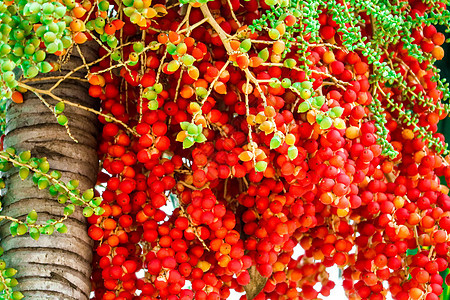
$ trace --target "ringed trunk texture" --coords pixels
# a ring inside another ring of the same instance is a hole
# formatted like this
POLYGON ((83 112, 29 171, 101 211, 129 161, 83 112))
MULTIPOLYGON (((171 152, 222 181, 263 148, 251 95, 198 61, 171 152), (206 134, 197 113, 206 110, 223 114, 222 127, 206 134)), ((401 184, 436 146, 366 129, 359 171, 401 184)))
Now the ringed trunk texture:
MULTIPOLYGON (((21 291, 27 299, 59 299, 82 300, 89 299, 92 252, 92 240, 87 236, 86 221, 79 207, 65 222, 69 231, 63 235, 57 232, 50 236, 42 235, 37 242, 28 235, 12 237, 9 231, 10 221, 3 221, 0 225, 1 246, 6 250, 3 258, 9 267, 15 267, 18 271, 15 277, 20 282, 16 289, 21 291)), ((68 117, 70 130, 79 143, 74 142, 68 135, 65 128, 57 123, 53 113, 31 92, 26 92, 24 104, 12 104, 7 114, 7 123, 4 147, 14 147, 18 151, 30 150, 33 157, 47 157, 51 170, 58 170, 63 174, 61 179, 65 182, 76 178, 80 183, 79 188, 81 192, 95 185, 98 168, 98 160, 96 151, 97 141, 97 118, 95 114, 67 105, 64 114, 68 117)), ((7 191, 3 199, 3 214, 24 220, 27 214, 34 208, 38 214, 38 223, 43 223, 49 219, 58 219, 62 217, 64 205, 60 204, 45 190, 40 190, 32 184, 31 176, 22 182, 16 169, 6 177, 7 191)), ((88 83, 75 80, 65 80, 52 93, 62 98, 92 108, 95 102, 88 94, 88 83)), ((63 75, 83 63, 75 48, 69 61, 61 66, 61 71, 50 73, 39 77, 63 75)), ((97 52, 95 47, 83 46, 81 51, 88 62, 95 60, 97 52)), ((31 82, 27 83, 42 90, 49 89, 56 81, 48 80, 31 82)), ((82 79, 87 74, 84 68, 72 75, 82 79)), ((49 97, 43 96, 51 105, 58 103, 49 97)))

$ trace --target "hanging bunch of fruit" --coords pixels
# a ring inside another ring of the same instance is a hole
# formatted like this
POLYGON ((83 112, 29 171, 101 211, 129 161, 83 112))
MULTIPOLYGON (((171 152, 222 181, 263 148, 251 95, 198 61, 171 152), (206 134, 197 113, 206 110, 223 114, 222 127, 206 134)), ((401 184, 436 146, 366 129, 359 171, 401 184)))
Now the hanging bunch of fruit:
POLYGON ((99 119, 103 126, 98 153, 102 165, 95 197, 102 200, 97 209, 85 208, 91 238, 96 240, 92 279, 94 299, 110 300, 115 299, 227 299, 231 291, 246 292, 243 299, 312 299, 329 295, 335 283, 329 279, 327 268, 336 265, 343 269, 344 289, 350 299, 385 299, 387 294, 398 300, 416 299, 437 300, 442 293, 444 279, 439 273, 449 268, 450 198, 442 179, 450 179, 450 160, 443 135, 437 132, 437 123, 447 116, 449 91, 433 62, 443 58, 445 37, 433 24, 449 24, 450 16, 444 2, 427 1, 265 0, 182 1, 173 3, 145 0, 58 3, 21 2, 1 6, 3 43, 1 47, 3 95, 21 100, 20 91, 42 92, 17 81, 17 76, 29 78, 58 68, 46 62, 44 54, 69 55, 68 49, 87 42, 100 44, 98 62, 89 65, 89 94, 102 104, 99 119), (304 249, 304 255, 293 257, 296 246, 304 249), (16 9, 20 10, 25 19, 11 17, 16 9), (5 41, 12 33, 14 41, 5 41))

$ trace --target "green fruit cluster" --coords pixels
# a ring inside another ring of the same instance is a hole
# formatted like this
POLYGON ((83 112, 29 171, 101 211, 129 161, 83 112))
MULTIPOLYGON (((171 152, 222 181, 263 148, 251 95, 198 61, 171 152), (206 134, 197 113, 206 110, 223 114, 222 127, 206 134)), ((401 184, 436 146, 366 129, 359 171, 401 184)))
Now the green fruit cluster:
POLYGON ((51 2, 41 0, 35 1, 20 0, 8 5, 3 2, 0 5, 0 66, 2 73, 0 80, 0 96, 10 98, 12 91, 17 85, 17 81, 20 77, 29 78, 33 78, 39 73, 45 73, 49 72, 54 68, 51 64, 45 61, 47 54, 57 54, 61 53, 72 45, 71 33, 68 27, 73 18, 67 15, 68 10, 75 6, 75 2, 68 0, 66 5, 55 1, 51 2))

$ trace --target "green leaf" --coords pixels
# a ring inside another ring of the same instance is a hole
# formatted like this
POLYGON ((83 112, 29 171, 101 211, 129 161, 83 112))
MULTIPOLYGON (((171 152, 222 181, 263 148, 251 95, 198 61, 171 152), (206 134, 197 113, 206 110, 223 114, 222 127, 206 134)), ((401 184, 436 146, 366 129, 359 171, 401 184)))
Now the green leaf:
POLYGON ((76 207, 72 204, 67 205, 64 209, 64 215, 70 215, 74 212, 75 208, 76 207))
POLYGON ((61 223, 57 223, 55 226, 56 230, 61 233, 66 233, 68 230, 67 226, 65 224, 61 223))
POLYGON ((281 144, 282 142, 281 138, 277 135, 274 135, 271 140, 270 143, 270 149, 274 149, 278 148, 281 144))
POLYGON ((264 172, 266 169, 268 164, 266 163, 268 162, 262 161, 258 161, 255 165, 255 170, 258 172, 264 172))
POLYGON ((30 232, 29 230, 31 238, 35 239, 33 240, 38 240, 40 236, 40 233, 38 229, 34 227, 30 228, 30 232))
POLYGON ((27 223, 29 224, 33 224, 37 221, 38 215, 36 211, 34 210, 32 210, 27 216, 27 223))
POLYGON ((19 175, 22 180, 24 180, 29 176, 30 172, 30 170, 26 167, 21 167, 19 170, 19 175))
POLYGON ((295 146, 293 145, 288 148, 288 156, 290 160, 293 160, 297 158, 298 154, 298 148, 295 146))

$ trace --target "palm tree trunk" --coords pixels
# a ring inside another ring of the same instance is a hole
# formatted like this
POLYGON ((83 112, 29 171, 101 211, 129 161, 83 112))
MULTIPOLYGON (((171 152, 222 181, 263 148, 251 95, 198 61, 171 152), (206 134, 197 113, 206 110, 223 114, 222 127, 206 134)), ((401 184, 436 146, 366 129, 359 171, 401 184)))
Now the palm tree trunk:
MULTIPOLYGON (((8 266, 16 268, 18 272, 15 276, 19 282, 17 289, 25 295, 25 299, 67 299, 80 300, 89 299, 90 291, 90 278, 92 254, 92 240, 87 236, 86 221, 82 214, 80 208, 65 221, 69 231, 63 235, 57 232, 50 236, 41 235, 37 242, 28 235, 12 237, 9 231, 9 222, 2 222, 0 228, 1 245, 5 251, 3 258, 8 266)), ((68 136, 65 128, 57 123, 53 114, 32 92, 26 92, 24 104, 12 104, 7 113, 6 136, 4 142, 4 147, 14 147, 19 151, 30 150, 33 157, 47 157, 51 169, 58 170, 63 174, 62 180, 66 182, 72 179, 78 179, 80 183, 79 189, 83 191, 94 186, 98 169, 98 160, 96 152, 97 138, 97 117, 92 113, 66 105, 64 113, 69 118, 69 125, 72 135, 80 142, 76 143, 68 136)), ((64 205, 60 204, 45 190, 39 190, 32 182, 31 177, 22 182, 16 170, 8 174, 6 179, 7 191, 3 199, 3 214, 24 220, 29 211, 36 209, 39 218, 37 222, 44 222, 49 219, 58 219, 62 217, 64 205)), ((52 92, 57 96, 89 107, 95 102, 88 94, 88 83, 75 80, 66 80, 52 92)), ((63 75, 83 63, 79 55, 75 50, 69 61, 63 65, 60 72, 55 72, 39 77, 63 75)), ((28 84, 43 90, 50 88, 56 81, 49 80, 31 82, 28 84)), ((89 61, 95 59, 97 51, 92 47, 84 46, 82 51, 85 58, 89 61)), ((72 76, 84 78, 87 69, 83 69, 72 76)), ((49 103, 56 104, 50 97, 44 97, 49 103)))

